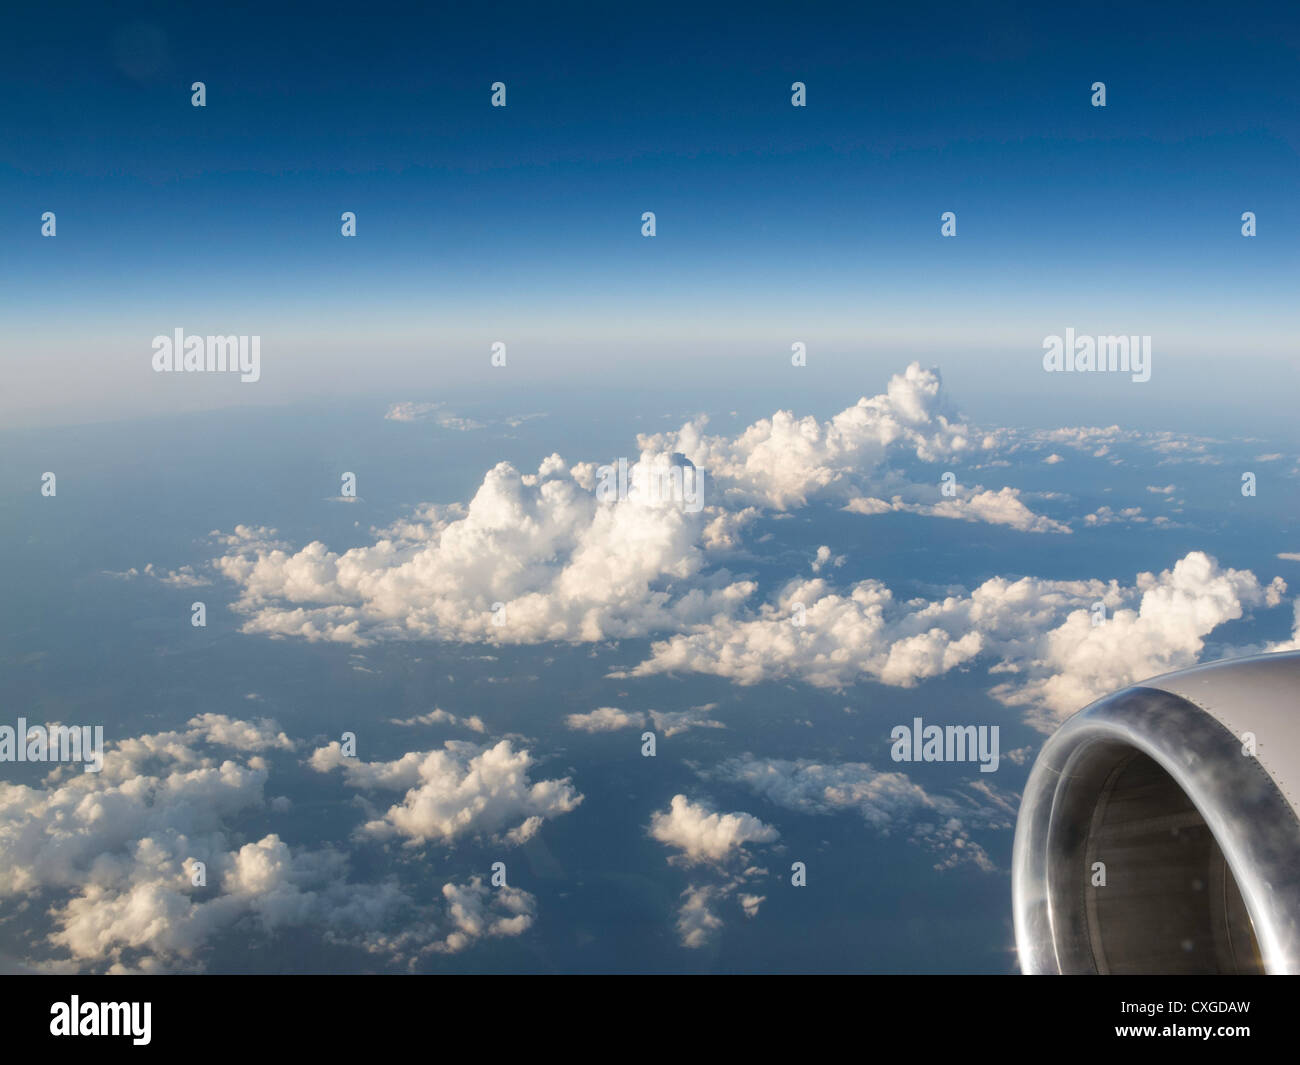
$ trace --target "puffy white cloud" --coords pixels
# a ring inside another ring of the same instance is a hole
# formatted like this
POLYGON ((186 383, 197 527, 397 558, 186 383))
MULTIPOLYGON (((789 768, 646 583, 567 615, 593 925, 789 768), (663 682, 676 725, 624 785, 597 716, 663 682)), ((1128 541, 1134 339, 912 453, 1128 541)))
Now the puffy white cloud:
MULTIPOLYGON (((1069 531, 1064 525, 1029 511, 1014 488, 976 489, 954 499, 940 499, 933 485, 909 486, 892 464, 895 458, 929 462, 981 451, 994 437, 972 441, 967 425, 946 411, 938 374, 914 364, 890 379, 885 393, 861 400, 825 421, 781 411, 731 437, 708 435, 702 418, 670 433, 638 437, 639 457, 630 464, 631 488, 624 500, 599 500, 600 469, 594 462, 569 465, 553 454, 531 475, 502 462, 489 471, 468 505, 420 506, 410 518, 376 531, 376 542, 339 553, 316 541, 296 550, 276 539, 274 530, 244 526, 217 540, 228 549, 212 568, 237 585, 244 632, 361 644, 380 639, 413 638, 502 643, 618 639, 679 630, 742 607, 756 586, 708 565, 708 553, 735 550, 743 528, 765 508, 782 511, 817 499, 867 513, 900 508, 938 517, 997 523, 1032 532, 1069 531), (648 491, 660 473, 689 464, 705 471, 703 506, 648 491), (906 489, 887 505, 872 493, 906 489)), ((814 569, 836 564, 828 549, 814 569)), ((415 416, 403 407, 393 417, 415 416)))
POLYGON ((752 843, 771 844, 781 836, 775 828, 744 812, 720 814, 702 804, 690 802, 684 794, 673 796, 668 812, 655 812, 648 831, 653 838, 679 851, 681 859, 688 864, 723 864, 732 859, 746 854, 745 845, 752 843))
POLYGON ((1023 681, 994 688, 994 694, 1007 704, 1048 710, 1045 726, 1111 691, 1155 675, 1190 666, 1198 660, 1208 634, 1223 623, 1242 617, 1247 607, 1278 605, 1286 586, 1279 577, 1263 587, 1251 572, 1220 568, 1218 562, 1202 552, 1192 552, 1158 576, 1148 573, 1139 574, 1135 585, 1124 598, 1137 604, 1112 611, 1103 624, 1095 625, 1089 610, 1075 610, 1035 641, 1028 661, 1007 663, 1021 669, 1023 681))
POLYGON ((0 900, 37 896, 48 901, 52 926, 45 943, 30 944, 34 957, 49 956, 114 971, 194 968, 201 964, 201 951, 215 935, 255 927, 268 933, 289 925, 317 924, 344 938, 360 936, 409 910, 411 900, 391 881, 350 883, 346 856, 331 848, 291 848, 274 832, 241 844, 231 824, 263 806, 269 764, 260 752, 294 746, 272 721, 245 722, 210 713, 191 719, 188 729, 141 735, 108 746, 101 773, 70 773, 64 766, 49 773, 41 787, 0 784, 0 900), (207 885, 194 885, 198 861, 204 863, 207 885))
MULTIPOLYGON (((47 966, 72 964, 114 972, 202 969, 205 950, 217 936, 269 935, 288 927, 312 927, 324 941, 354 947, 407 967, 431 954, 460 952, 482 939, 520 935, 530 927, 538 911, 534 895, 512 887, 486 888, 480 878, 443 884, 441 905, 418 904, 393 874, 371 882, 352 881, 349 856, 332 846, 291 846, 274 831, 243 840, 235 827, 255 811, 287 813, 293 806, 287 799, 264 800, 270 765, 263 753, 295 748, 272 720, 243 721, 215 713, 192 717, 186 729, 133 736, 106 747, 102 772, 94 774, 55 768, 40 787, 0 784, 0 901, 39 898, 52 922, 46 940, 29 943, 32 958, 47 966), (201 861, 206 883, 194 884, 201 861)), ((565 780, 530 784, 526 774, 532 758, 504 743, 486 749, 448 743, 446 752, 414 753, 393 763, 344 762, 363 785, 410 788, 408 814, 390 812, 397 832, 420 831, 445 840, 504 828, 506 841, 521 839, 540 822, 582 801, 565 780)), ((338 753, 336 744, 314 754, 313 761, 326 767, 338 753)))
POLYGON ((209 743, 244 751, 262 751, 274 749, 293 750, 295 745, 278 726, 274 721, 263 717, 255 722, 235 719, 222 714, 205 713, 190 719, 191 736, 199 735, 209 743))
POLYGON ((692 867, 694 881, 701 875, 713 882, 693 882, 683 892, 675 928, 683 946, 694 950, 708 945, 725 925, 717 907, 735 897, 746 917, 755 917, 765 897, 746 890, 754 881, 769 874, 767 870, 748 864, 750 845, 773 845, 781 839, 778 829, 745 812, 718 813, 702 802, 691 802, 684 794, 674 795, 667 811, 655 811, 648 829, 648 835, 676 851, 668 862, 692 867))
MULTIPOLYGON (((383 530, 377 543, 336 554, 317 541, 293 553, 245 528, 215 567, 241 587, 236 609, 248 616, 243 631, 360 644, 379 638, 420 638, 518 643, 558 640, 587 641, 644 634, 703 619, 752 593, 752 582, 731 582, 725 572, 703 577, 704 553, 699 543, 706 516, 670 499, 658 501, 635 495, 621 501, 601 501, 579 480, 592 470, 571 471, 558 456, 551 456, 531 475, 522 475, 506 462, 492 468, 468 507, 422 507, 413 518, 383 530)), ((648 468, 665 457, 647 454, 642 459, 648 468)))
POLYGON ((903 451, 926 462, 975 450, 968 427, 946 408, 938 373, 913 363, 903 373, 892 376, 883 394, 861 400, 823 423, 812 416, 798 418, 790 411, 781 411, 748 427, 735 438, 706 435, 706 419, 698 419, 674 433, 640 438, 641 447, 682 453, 707 471, 729 506, 759 504, 778 509, 800 506, 822 494, 845 499, 872 483, 891 450, 903 451))
POLYGON ((575 713, 567 715, 566 720, 567 727, 573 730, 593 733, 619 730, 630 727, 643 727, 646 721, 645 715, 640 712, 630 712, 612 707, 601 707, 586 713, 575 713))
POLYGON ((447 741, 441 750, 410 752, 391 762, 367 762, 343 756, 337 741, 313 752, 308 764, 321 773, 340 767, 349 786, 365 790, 405 790, 405 796, 382 816, 361 826, 360 835, 378 838, 401 836, 412 846, 429 841, 450 842, 466 836, 483 836, 509 845, 523 842, 535 834, 545 820, 574 810, 584 798, 574 788, 569 778, 530 782, 529 771, 536 763, 528 750, 515 750, 509 740, 502 740, 489 747, 461 741, 447 741))
POLYGON ((745 507, 737 511, 731 511, 713 507, 708 510, 709 515, 716 515, 705 525, 702 535, 702 546, 713 553, 739 549, 743 529, 754 521, 761 513, 757 507, 745 507))
POLYGON ((1140 573, 1132 586, 1121 587, 1118 582, 991 578, 969 594, 898 602, 879 580, 857 582, 847 596, 831 591, 823 580, 793 581, 750 619, 718 617, 709 625, 653 644, 650 657, 629 672, 635 677, 679 670, 725 676, 740 684, 795 677, 821 687, 839 688, 865 678, 904 688, 986 656, 992 672, 1017 678, 997 685, 992 693, 1009 705, 1030 707, 1030 720, 1042 727, 1116 688, 1196 662, 1207 635, 1224 622, 1241 617, 1247 607, 1277 605, 1286 585, 1278 578, 1263 587, 1251 572, 1224 568, 1203 552, 1191 552, 1162 574, 1140 573), (1100 600, 1107 610, 1104 624, 1094 625, 1093 605, 1100 600))
POLYGON ((832 566, 836 568, 842 567, 846 561, 846 556, 840 555, 835 555, 827 545, 820 545, 811 565, 813 573, 818 573, 827 566, 832 566))
POLYGON ((480 877, 474 877, 468 884, 446 883, 441 891, 447 902, 448 917, 454 929, 434 949, 448 953, 462 951, 479 939, 519 936, 531 926, 536 916, 536 898, 528 892, 505 885, 494 889, 485 885, 480 877))
MULTIPOLYGON (((781 512, 814 500, 870 515, 896 511, 995 524, 1028 532, 1069 532, 1067 525, 1031 511, 1016 488, 962 488, 954 498, 942 497, 935 481, 909 486, 898 464, 973 459, 1025 449, 1050 457, 1069 447, 1095 454, 1131 444, 1200 462, 1214 441, 1165 433, 1134 433, 1116 427, 975 431, 946 409, 938 375, 914 365, 891 379, 885 393, 860 401, 826 421, 782 411, 731 436, 710 435, 702 418, 670 433, 639 437, 629 498, 613 503, 597 499, 598 466, 550 456, 530 475, 502 462, 491 470, 468 505, 426 506, 377 534, 374 543, 337 554, 318 541, 294 551, 269 529, 237 526, 215 568, 238 586, 245 631, 360 644, 388 637, 514 643, 659 637, 648 660, 624 676, 685 669, 713 673, 744 683, 792 677, 835 688, 866 678, 904 687, 983 659, 995 673, 1013 677, 993 690, 1008 703, 1027 706, 1041 723, 1105 692, 1098 685, 1129 681, 1194 659, 1212 629, 1262 599, 1253 575, 1209 575, 1189 556, 1161 581, 1206 580, 1206 588, 1185 594, 1210 609, 1193 613, 1195 631, 1158 632, 1158 599, 1139 583, 992 579, 968 594, 899 603, 881 581, 867 580, 841 591, 822 583, 839 560, 824 546, 812 562, 815 580, 791 582, 766 604, 751 604, 757 584, 718 568, 713 552, 735 550, 743 528, 763 510, 781 512), (707 472, 705 505, 699 512, 644 491, 645 475, 689 462, 707 472), (1113 617, 1098 633, 1078 635, 1094 601, 1102 598, 1113 617), (796 608, 807 615, 805 625, 791 624, 796 608), (1111 655, 1107 641, 1127 640, 1111 655), (1090 665, 1099 653, 1111 666, 1090 665), (1219 596, 1228 587, 1235 608, 1219 596)), ((1169 519, 1102 507, 1085 517, 1087 525, 1131 522, 1169 525, 1169 519)), ((668 728, 707 723, 665 718, 668 728)))
POLYGON ((901 497, 895 497, 892 502, 869 496, 860 496, 852 499, 845 505, 844 509, 853 513, 870 516, 879 515, 908 509, 907 505, 902 503, 901 497))
POLYGON ((789 582, 774 602, 761 607, 758 616, 746 620, 718 617, 712 625, 653 644, 651 657, 627 673, 633 677, 672 671, 714 673, 745 685, 793 676, 822 687, 838 688, 866 677, 905 687, 974 658, 983 647, 979 633, 970 631, 956 638, 940 626, 941 612, 925 612, 912 603, 896 605, 888 588, 874 579, 857 583, 848 596, 836 595, 822 579, 789 582))
MULTIPOLYGON (((375 542, 337 554, 319 541, 295 548, 267 528, 238 525, 231 535, 212 534, 226 550, 210 567, 236 585, 244 632, 355 644, 404 638, 493 643, 588 642, 682 631, 720 614, 736 614, 756 587, 710 565, 710 556, 738 549, 743 529, 765 510, 781 512, 818 500, 868 515, 896 511, 1000 525, 1028 532, 1070 532, 1066 524, 1032 511, 1015 487, 963 489, 955 498, 940 498, 933 481, 910 485, 902 467, 941 460, 986 466, 1007 464, 991 455, 1069 447, 1101 455, 1122 444, 1140 446, 1182 461, 1215 461, 1209 438, 1089 427, 1041 431, 973 429, 948 408, 938 373, 913 363, 890 379, 884 393, 864 398, 825 421, 781 410, 732 436, 708 435, 703 417, 668 433, 639 436, 630 496, 616 503, 597 500, 598 465, 590 462, 570 466, 553 454, 528 474, 502 462, 489 471, 468 505, 419 506, 410 517, 375 531, 375 542), (650 473, 681 465, 683 458, 706 472, 705 505, 699 511, 645 492, 650 473)), ((394 420, 445 416, 440 404, 406 403, 389 408, 394 420)), ((1093 525, 1113 520, 1104 508, 1087 519, 1093 525)), ((206 580, 184 569, 182 579, 206 580)))

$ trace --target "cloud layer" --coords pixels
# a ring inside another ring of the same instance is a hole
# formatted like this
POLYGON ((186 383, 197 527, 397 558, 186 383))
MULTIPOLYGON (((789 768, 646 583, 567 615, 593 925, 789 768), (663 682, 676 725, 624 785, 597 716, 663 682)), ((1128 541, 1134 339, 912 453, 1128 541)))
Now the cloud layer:
POLYGON ((309 765, 321 773, 341 768, 348 786, 367 791, 405 791, 401 801, 358 829, 361 835, 380 839, 398 835, 412 846, 430 841, 448 843, 467 836, 479 836, 510 844, 522 843, 533 836, 545 820, 573 811, 583 800, 568 778, 531 782, 528 771, 536 764, 528 750, 515 750, 508 739, 491 746, 448 740, 441 750, 408 752, 400 759, 387 762, 366 762, 343 754, 337 740, 314 752, 309 765))
POLYGON ((241 526, 222 539, 228 549, 212 566, 237 586, 245 632, 362 644, 378 639, 419 638, 473 642, 593 641, 675 631, 742 607, 756 586, 708 563, 710 553, 736 548, 742 528, 764 510, 781 512, 819 501, 869 514, 891 509, 1005 525, 1028 532, 1068 531, 1067 526, 1029 511, 1015 488, 961 490, 954 498, 941 497, 936 481, 914 486, 895 468, 896 460, 931 462, 977 453, 994 438, 972 442, 969 428, 947 409, 938 374, 914 364, 889 380, 886 393, 861 400, 825 421, 781 411, 731 437, 709 435, 702 417, 671 433, 640 436, 625 499, 600 498, 601 468, 590 461, 569 466, 558 454, 546 458, 535 473, 522 473, 506 462, 492 468, 468 505, 418 507, 411 518, 376 532, 376 543, 337 554, 318 541, 294 550, 268 530, 241 526), (703 506, 695 510, 679 498, 659 498, 650 488, 655 476, 690 463, 706 472, 703 506), (875 496, 892 492, 891 504, 875 496))
MULTIPOLYGON (((289 809, 289 803, 266 803, 265 790, 272 766, 266 755, 296 748, 272 720, 247 721, 208 713, 191 719, 185 729, 134 736, 108 746, 99 774, 55 768, 38 787, 0 783, 0 900, 48 907, 49 934, 28 944, 31 955, 53 968, 63 964, 115 972, 199 969, 214 938, 310 927, 327 941, 381 956, 388 965, 410 966, 423 956, 461 951, 481 938, 522 935, 536 917, 536 899, 525 890, 484 887, 480 878, 443 884, 441 906, 419 903, 392 873, 367 882, 353 879, 351 858, 335 846, 292 846, 276 831, 244 839, 236 826, 252 815, 289 809)), ((412 777, 407 801, 376 826, 410 837, 449 839, 511 826, 505 836, 523 839, 539 819, 572 808, 580 799, 564 780, 529 785, 524 775, 531 759, 503 742, 474 754, 459 747, 443 756, 445 773, 425 779, 439 752, 357 769, 359 775, 382 786, 412 777)))
POLYGON ((1286 589, 1279 577, 1263 587, 1251 572, 1225 568, 1203 552, 1191 552, 1166 572, 1138 574, 1134 583, 991 578, 967 595, 897 601, 888 587, 876 580, 860 581, 845 593, 836 592, 823 580, 792 581, 754 616, 717 618, 710 625, 654 643, 650 656, 627 675, 644 676, 673 671, 715 674, 743 685, 794 677, 820 687, 841 688, 864 678, 903 688, 982 659, 991 673, 1012 676, 991 690, 1005 704, 1046 710, 1038 722, 1045 726, 1119 687, 1195 663, 1210 632, 1254 606, 1276 606, 1286 589))

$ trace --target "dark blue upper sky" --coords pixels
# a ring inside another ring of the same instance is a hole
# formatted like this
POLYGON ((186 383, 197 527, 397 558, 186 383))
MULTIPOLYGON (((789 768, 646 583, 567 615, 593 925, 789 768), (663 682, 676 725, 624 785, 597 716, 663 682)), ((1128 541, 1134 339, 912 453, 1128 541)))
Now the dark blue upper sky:
POLYGON ((0 307, 19 351, 19 381, 40 379, 23 358, 63 358, 92 339, 126 353, 176 325, 410 350, 530 337, 559 365, 566 351, 627 341, 637 356, 653 356, 655 344, 729 343, 788 351, 791 336, 845 352, 864 342, 949 359, 995 349, 1036 360, 1045 331, 1152 333, 1163 353, 1217 358, 1225 345, 1280 360, 1294 347, 1299 14, 1293 5, 866 5, 440 6, 184 7, 162 4, 30 6, 7 14, 0 44, 0 287, 0 307), (57 211, 58 240, 40 239, 39 215, 57 211), (939 238, 939 215, 958 213, 958 240, 939 238), (341 211, 358 213, 358 239, 339 237, 341 211), (1257 212, 1259 237, 1240 237, 1242 211, 1257 212), (508 107, 489 107, 490 84, 507 83, 508 107), (657 239, 640 237, 643 210, 657 212, 657 239), (792 81, 807 83, 808 107, 790 106, 792 81), (190 84, 206 82, 207 108, 190 107, 190 84), (1090 106, 1092 82, 1106 82, 1107 107, 1090 106))

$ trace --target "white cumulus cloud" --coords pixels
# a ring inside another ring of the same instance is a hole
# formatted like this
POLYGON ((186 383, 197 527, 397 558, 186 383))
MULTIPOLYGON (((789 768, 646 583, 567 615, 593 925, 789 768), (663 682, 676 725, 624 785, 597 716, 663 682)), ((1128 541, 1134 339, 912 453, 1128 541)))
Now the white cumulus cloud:
POLYGON ((1278 577, 1265 587, 1251 572, 1225 568, 1203 552, 1191 552, 1167 571, 1138 574, 1132 586, 1115 582, 990 578, 969 594, 898 602, 888 587, 876 580, 859 581, 844 595, 820 579, 792 582, 750 618, 718 617, 710 624, 653 644, 650 657, 625 674, 637 677, 673 671, 718 674, 743 685, 794 677, 833 690, 866 679, 904 688, 983 658, 991 672, 1015 677, 993 687, 993 694, 1007 704, 1028 707, 1032 722, 1043 727, 1117 688, 1197 662, 1208 633, 1254 606, 1277 606, 1287 586, 1278 577), (1105 623, 1094 624, 1096 602, 1105 605, 1105 623))
POLYGON ((652 818, 649 831, 652 838, 679 851, 681 859, 688 864, 707 863, 722 864, 735 857, 745 855, 745 845, 754 843, 769 844, 779 839, 780 834, 775 828, 744 812, 718 813, 701 803, 692 803, 683 793, 673 796, 668 811, 656 812, 652 818))
POLYGON ((489 747, 467 742, 448 740, 440 750, 407 753, 400 759, 387 762, 367 762, 343 755, 337 740, 313 752, 308 764, 321 773, 341 768, 348 786, 364 790, 405 791, 402 800, 360 829, 360 835, 378 838, 400 836, 411 846, 431 841, 448 842, 467 836, 480 836, 507 844, 523 843, 538 831, 544 821, 574 810, 583 800, 568 778, 531 781, 528 773, 536 763, 528 750, 515 750, 508 739, 489 747))

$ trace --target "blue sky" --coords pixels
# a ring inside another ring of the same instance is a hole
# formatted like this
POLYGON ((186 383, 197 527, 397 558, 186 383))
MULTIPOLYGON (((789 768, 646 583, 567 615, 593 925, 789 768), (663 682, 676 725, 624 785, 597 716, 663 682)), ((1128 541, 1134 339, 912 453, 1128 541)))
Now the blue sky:
POLYGON ((1164 387, 1186 405, 1249 386, 1223 363, 1242 358, 1293 383, 1297 28, 1286 7, 1062 11, 952 5, 901 11, 759 4, 739 14, 706 7, 500 9, 491 20, 452 8, 390 15, 329 7, 308 18, 264 6, 235 17, 145 5, 19 13, 11 22, 0 66, 5 152, 0 161, 0 224, 8 235, 0 275, 12 391, 3 416, 46 424, 250 402, 284 402, 419 381, 433 367, 439 385, 481 386, 490 341, 515 342, 512 382, 570 387, 596 371, 633 386, 663 365, 688 366, 716 386, 777 372, 793 339, 807 342, 827 393, 865 392, 859 367, 893 371, 914 355, 941 365, 974 401, 1011 392, 1052 400, 1038 363, 1042 336, 1064 330, 1152 334, 1164 387), (148 339, 174 327, 266 337, 266 382, 256 390, 160 389, 147 373, 148 339), (40 238, 39 215, 57 211, 58 238, 40 238), (358 213, 357 239, 339 236, 341 211, 358 213), (939 215, 957 212, 957 239, 939 237, 939 215), (1259 237, 1239 235, 1243 210, 1257 212, 1259 237), (489 85, 506 82, 508 107, 489 107, 489 85), (208 107, 190 107, 190 83, 207 83, 208 107), (790 107, 792 81, 807 83, 808 107, 790 107), (657 212, 657 237, 639 235, 643 210, 657 212), (1107 107, 1090 106, 1093 81, 1107 83, 1107 107))

